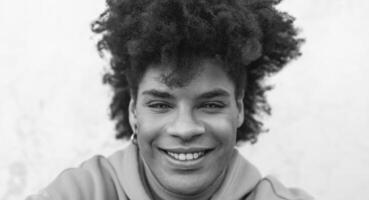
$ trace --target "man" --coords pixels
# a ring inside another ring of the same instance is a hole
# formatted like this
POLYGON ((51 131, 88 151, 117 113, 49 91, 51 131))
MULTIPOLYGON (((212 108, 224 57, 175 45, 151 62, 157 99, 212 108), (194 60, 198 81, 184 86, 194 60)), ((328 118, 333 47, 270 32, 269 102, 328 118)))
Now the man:
POLYGON ((39 195, 34 199, 80 199, 143 200, 147 199, 162 200, 174 200, 197 199, 201 200, 242 199, 246 200, 311 199, 309 195, 298 189, 288 189, 272 177, 262 177, 256 168, 238 153, 235 147, 238 142, 256 142, 257 136, 262 130, 262 123, 256 118, 257 114, 270 111, 263 93, 269 89, 262 82, 265 76, 279 71, 290 60, 299 55, 299 46, 301 39, 297 38, 292 18, 287 14, 279 12, 274 7, 279 1, 235 0, 117 0, 108 2, 108 8, 93 25, 93 31, 102 35, 98 45, 100 52, 110 52, 112 71, 106 74, 104 80, 115 90, 111 106, 111 117, 117 121, 117 138, 131 138, 131 143, 127 148, 116 153, 109 157, 94 157, 82 164, 79 168, 66 170, 39 195))

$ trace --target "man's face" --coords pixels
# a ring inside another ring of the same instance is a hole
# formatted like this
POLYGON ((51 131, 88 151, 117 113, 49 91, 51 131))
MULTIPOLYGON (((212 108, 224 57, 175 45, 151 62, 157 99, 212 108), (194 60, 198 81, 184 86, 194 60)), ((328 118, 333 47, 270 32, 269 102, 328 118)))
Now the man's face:
POLYGON ((243 108, 242 99, 236 99, 234 85, 219 65, 209 60, 205 60, 196 66, 201 70, 185 87, 168 87, 162 80, 162 75, 170 72, 170 68, 163 65, 159 65, 149 68, 144 75, 139 85, 136 102, 130 104, 130 117, 131 125, 137 126, 139 153, 146 166, 160 184, 169 191, 181 194, 196 194, 202 192, 220 177, 229 164, 236 142, 236 131, 243 121, 243 108))

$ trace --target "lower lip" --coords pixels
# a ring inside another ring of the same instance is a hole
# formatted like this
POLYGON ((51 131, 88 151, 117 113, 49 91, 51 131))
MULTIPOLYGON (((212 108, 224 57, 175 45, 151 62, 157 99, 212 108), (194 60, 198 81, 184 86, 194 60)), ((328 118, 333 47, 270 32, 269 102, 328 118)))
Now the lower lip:
POLYGON ((166 158, 168 162, 171 166, 177 170, 186 170, 186 171, 190 170, 194 170, 199 168, 203 166, 203 163, 206 158, 207 157, 208 157, 211 152, 212 151, 207 152, 201 157, 197 159, 191 160, 178 160, 169 155, 164 151, 163 150, 159 150, 166 158))

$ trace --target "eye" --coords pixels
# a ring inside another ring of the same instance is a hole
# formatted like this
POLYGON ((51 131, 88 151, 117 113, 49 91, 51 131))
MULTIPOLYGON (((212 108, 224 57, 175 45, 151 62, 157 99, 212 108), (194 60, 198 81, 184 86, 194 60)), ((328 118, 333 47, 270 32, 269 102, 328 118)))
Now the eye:
POLYGON ((226 105, 224 103, 220 102, 206 102, 200 105, 200 109, 203 109, 208 112, 215 112, 220 110, 226 107, 226 105))
POLYGON ((152 101, 154 102, 149 102, 147 105, 149 108, 156 112, 165 112, 172 108, 171 104, 170 104, 166 102, 152 101))
POLYGON ((202 106, 205 108, 222 108, 223 106, 219 104, 215 103, 207 103, 202 106))
POLYGON ((170 106, 166 104, 162 103, 156 103, 154 104, 150 104, 149 107, 154 108, 158 108, 163 109, 170 108, 170 106))

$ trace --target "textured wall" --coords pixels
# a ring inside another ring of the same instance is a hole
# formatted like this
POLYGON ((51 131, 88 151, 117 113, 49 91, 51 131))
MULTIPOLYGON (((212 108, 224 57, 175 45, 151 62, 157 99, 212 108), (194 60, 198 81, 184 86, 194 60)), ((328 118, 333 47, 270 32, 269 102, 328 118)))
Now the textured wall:
MULTIPOLYGON (((1 0, 0 5, 0 175, 0 200, 23 199, 25 195, 37 191, 48 183, 64 168, 76 166, 82 161, 96 154, 108 155, 125 144, 113 140, 113 125, 108 119, 109 90, 100 83, 104 63, 99 59, 93 45, 95 39, 89 31, 89 23, 104 9, 104 2, 95 0, 64 1, 50 0, 17 1, 1 0)), ((246 145, 241 148, 242 153, 258 166, 264 174, 272 174, 280 178, 286 185, 302 187, 320 199, 345 200, 359 200, 369 196, 369 145, 367 133, 369 129, 369 71, 366 61, 369 50, 369 25, 368 18, 369 2, 365 0, 308 0, 285 0, 280 7, 297 17, 297 23, 303 30, 302 35, 307 38, 307 42, 303 47, 303 57, 289 65, 285 70, 269 82, 276 86, 269 96, 273 109, 273 116, 265 120, 270 132, 261 136, 259 142, 254 146, 246 145)))

